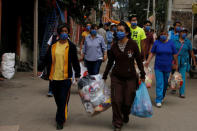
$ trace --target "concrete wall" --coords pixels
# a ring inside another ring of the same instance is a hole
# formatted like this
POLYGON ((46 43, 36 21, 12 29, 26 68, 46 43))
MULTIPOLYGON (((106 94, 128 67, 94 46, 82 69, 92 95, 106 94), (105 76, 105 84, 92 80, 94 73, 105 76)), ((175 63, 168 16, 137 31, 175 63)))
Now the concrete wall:
POLYGON ((192 4, 193 0, 173 0, 173 10, 176 11, 187 11, 191 12, 192 8, 192 4))
POLYGON ((27 47, 26 46, 25 44, 21 44, 20 55, 20 61, 25 62, 32 62, 33 60, 33 54, 32 50, 27 47))
POLYGON ((193 2, 197 2, 197 0, 173 0, 173 10, 176 11, 182 11, 191 12, 192 10, 192 4, 193 2))

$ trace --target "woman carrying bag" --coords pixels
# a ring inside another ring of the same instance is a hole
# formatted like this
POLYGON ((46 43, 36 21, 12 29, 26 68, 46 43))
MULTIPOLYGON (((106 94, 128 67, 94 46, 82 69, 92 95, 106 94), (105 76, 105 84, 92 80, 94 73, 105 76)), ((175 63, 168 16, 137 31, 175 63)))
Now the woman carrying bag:
POLYGON ((180 89, 179 92, 180 98, 185 98, 185 78, 186 72, 189 72, 190 68, 190 64, 189 64, 190 62, 189 55, 191 55, 193 62, 193 66, 196 66, 196 62, 194 54, 192 49, 192 45, 189 39, 186 38, 187 34, 186 35, 187 30, 183 28, 180 33, 179 36, 179 38, 174 41, 175 43, 175 44, 177 51, 179 51, 177 55, 178 55, 178 70, 181 74, 183 79, 183 84, 180 89))
MULTIPOLYGON (((68 39, 68 35, 70 31, 69 25, 65 24, 63 24, 58 26, 58 32, 60 39, 54 44, 50 46, 45 57, 45 58, 39 66, 39 70, 40 72, 41 71, 47 66, 48 71, 47 71, 54 96, 57 107, 56 119, 57 125, 57 130, 59 130, 63 129, 63 125, 66 121, 68 117, 68 104, 70 96, 70 89, 72 82, 71 83, 72 77, 72 66, 75 72, 75 79, 77 80, 80 76, 80 67, 77 55, 77 50, 75 44, 74 44, 68 39)), ((41 72, 38 73, 39 76, 41 72)))
POLYGON ((117 40, 119 41, 115 41, 111 48, 111 50, 109 54, 109 58, 105 71, 103 75, 103 79, 106 80, 108 74, 114 63, 115 61, 115 64, 112 71, 111 78, 111 94, 112 102, 113 120, 112 122, 114 127, 114 131, 120 131, 122 126, 123 126, 123 122, 128 124, 129 120, 129 116, 131 109, 136 93, 136 91, 138 87, 138 79, 134 65, 134 61, 136 61, 138 66, 140 70, 141 78, 143 82, 145 78, 145 74, 143 65, 139 49, 136 42, 130 39, 130 29, 126 23, 124 22, 120 22, 117 27, 117 40))
POLYGON ((176 50, 174 42, 170 40, 168 40, 168 35, 166 31, 162 31, 159 36, 158 40, 155 41, 152 48, 151 53, 148 58, 147 63, 146 61, 145 66, 149 67, 148 66, 151 60, 154 56, 156 56, 154 70, 155 68, 156 86, 156 101, 155 99, 156 105, 157 107, 161 107, 162 105, 163 100, 165 96, 168 84, 168 80, 170 73, 172 70, 172 62, 174 57, 175 63, 175 67, 176 71, 178 69, 177 60, 177 50, 176 50))

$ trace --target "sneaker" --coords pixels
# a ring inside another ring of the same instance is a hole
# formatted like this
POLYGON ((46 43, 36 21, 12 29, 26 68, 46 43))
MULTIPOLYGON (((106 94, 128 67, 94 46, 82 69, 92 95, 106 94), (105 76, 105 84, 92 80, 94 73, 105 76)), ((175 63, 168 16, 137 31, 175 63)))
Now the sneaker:
POLYGON ((57 123, 57 125, 56 129, 58 130, 62 130, 63 128, 63 124, 57 123))
POLYGON ((156 103, 156 107, 161 108, 162 104, 160 103, 156 103))
POLYGON ((53 93, 52 92, 48 92, 47 96, 49 97, 53 97, 53 93))
POLYGON ((128 115, 124 116, 126 115, 123 116, 123 121, 124 123, 128 123, 129 121, 129 116, 128 115))
POLYGON ((180 98, 185 98, 185 95, 180 95, 180 98))
POLYGON ((172 90, 171 93, 172 94, 176 94, 176 90, 172 90))

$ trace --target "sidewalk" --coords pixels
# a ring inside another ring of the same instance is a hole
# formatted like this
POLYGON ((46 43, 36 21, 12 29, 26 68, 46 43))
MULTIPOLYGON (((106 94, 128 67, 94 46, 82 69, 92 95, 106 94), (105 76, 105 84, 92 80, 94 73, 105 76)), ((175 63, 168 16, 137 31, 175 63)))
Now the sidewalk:
MULTIPOLYGON (((31 73, 17 73, 14 79, 10 80, 0 81, 0 127, 5 126, 20 125, 20 131, 55 131, 55 120, 56 106, 53 98, 46 97, 48 89, 48 82, 37 78, 32 78, 31 73)), ((125 127, 124 125, 123 131, 189 131, 197 131, 197 125, 196 123, 197 119, 197 106, 196 102, 197 98, 196 91, 197 93, 196 80, 195 79, 187 80, 187 92, 186 99, 180 99, 179 97, 171 95, 169 92, 166 98, 163 107, 160 109, 154 107, 154 114, 152 118, 143 119, 135 117, 131 115, 130 117, 130 121, 125 127)), ((97 116, 92 118, 87 115, 81 103, 79 96, 77 92, 77 87, 72 87, 70 103, 69 108, 69 118, 67 122, 63 131, 112 131, 112 124, 111 126, 112 117, 111 108, 105 112, 97 116)), ((155 93, 155 87, 149 89, 152 100, 154 101, 155 93)))

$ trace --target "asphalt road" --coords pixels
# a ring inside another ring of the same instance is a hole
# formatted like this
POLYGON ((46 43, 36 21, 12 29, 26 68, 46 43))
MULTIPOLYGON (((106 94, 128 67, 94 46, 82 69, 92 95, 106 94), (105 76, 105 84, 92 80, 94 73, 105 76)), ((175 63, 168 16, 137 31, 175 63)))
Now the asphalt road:
MULTIPOLYGON (((52 131, 56 130, 55 116, 56 110, 56 106, 53 98, 46 97, 48 89, 48 82, 37 78, 32 78, 31 73, 17 73, 14 79, 10 80, 0 81, 0 126, 8 126, 19 125, 21 131, 52 131)), ((130 122, 122 128, 123 131, 189 131, 197 131, 197 79, 188 79, 186 83, 186 99, 182 99, 178 97, 178 93, 175 95, 171 95, 168 90, 167 96, 163 105, 162 108, 158 108, 154 107, 154 114, 152 118, 138 118, 130 115, 130 122)), ((81 103, 80 98, 77 92, 77 87, 73 86, 72 88, 69 109, 69 117, 67 122, 64 127, 64 131, 109 131, 113 129, 111 124, 112 118, 112 113, 111 108, 95 117, 91 117, 87 115, 81 103)), ((155 91, 155 85, 149 91, 152 100, 154 105, 155 91)), ((101 71, 103 71, 103 67, 101 71)))

